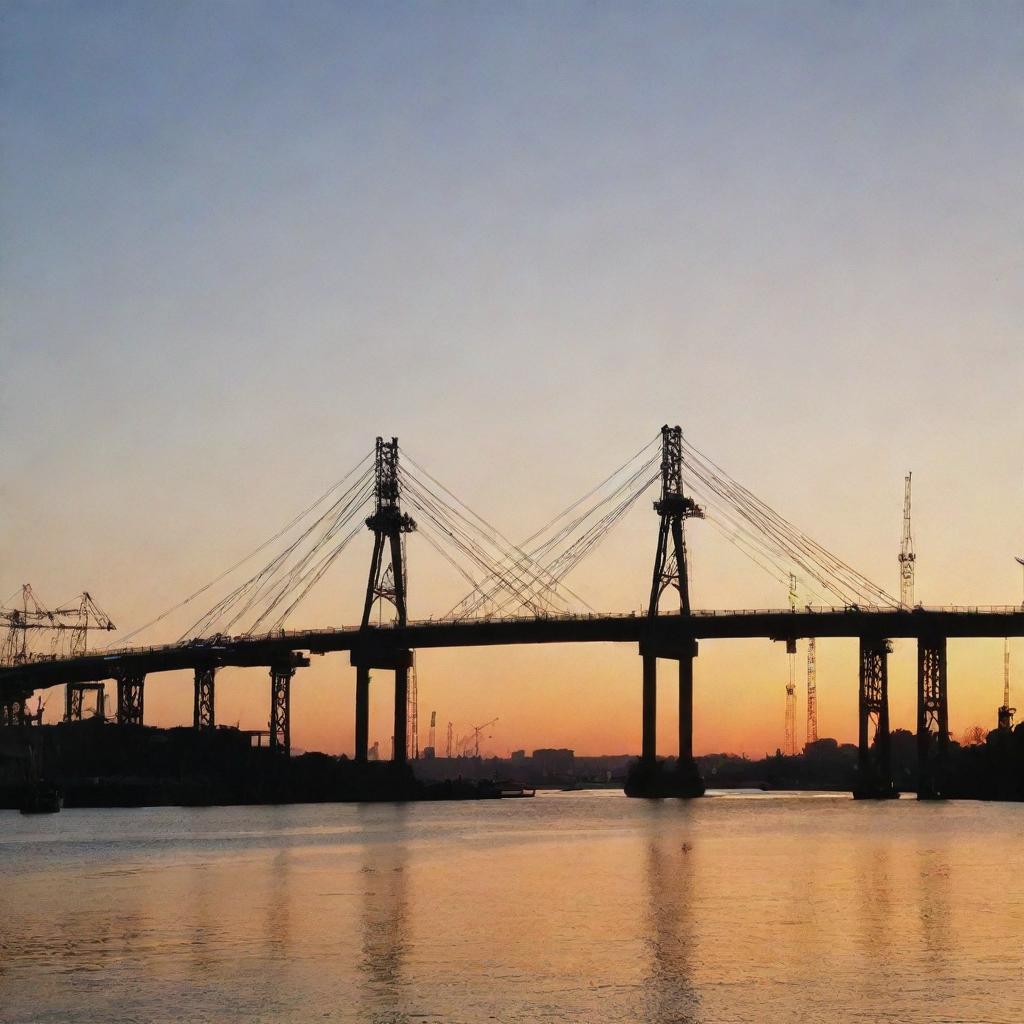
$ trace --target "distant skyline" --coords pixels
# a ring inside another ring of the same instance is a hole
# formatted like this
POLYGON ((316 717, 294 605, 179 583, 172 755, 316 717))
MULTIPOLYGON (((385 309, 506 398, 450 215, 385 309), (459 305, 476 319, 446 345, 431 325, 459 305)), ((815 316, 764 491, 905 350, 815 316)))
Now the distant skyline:
MULTIPOLYGON (((917 596, 925 604, 1020 604, 1024 543, 1024 175, 1024 4, 687 3, 534 5, 348 4, 7 4, 0 27, 0 355, 0 598, 29 581, 51 605, 87 588, 126 633, 186 595, 263 540, 368 451, 376 434, 391 436, 509 537, 521 539, 618 465, 668 421, 791 521, 896 595, 904 473, 913 469, 917 596)), ((420 717, 467 727, 499 716, 493 747, 571 747, 583 755, 639 749, 640 660, 630 647, 597 646, 419 653, 420 717)), ((782 746, 787 656, 778 643, 704 642, 696 665, 695 750, 764 754, 782 746)), ((643 502, 569 583, 597 608, 624 612, 646 604, 656 528, 655 514, 643 502)), ((351 752, 354 671, 335 655, 298 675, 292 704, 295 747, 351 752)), ((785 607, 788 594, 697 522, 689 530, 696 607, 785 607)), ((1002 640, 950 642, 951 729, 991 725, 1002 696, 1002 640)), ((825 640, 818 643, 819 732, 848 742, 856 732, 856 644, 825 640)), ((371 543, 360 537, 290 625, 355 622, 371 543)), ((428 548, 409 538, 411 617, 440 615, 465 588, 428 548)), ((218 681, 218 720, 265 728, 267 691, 262 672, 225 670, 218 681)), ((147 688, 147 720, 166 725, 191 721, 191 680, 180 675, 147 688)), ((898 640, 892 660, 892 727, 913 727, 914 646, 898 640)), ((659 753, 674 753, 675 709, 671 665, 663 668, 659 753)), ((391 680, 373 686, 371 739, 389 745, 391 680)), ((1013 685, 1024 707, 1024 644, 1014 643, 1013 685)))

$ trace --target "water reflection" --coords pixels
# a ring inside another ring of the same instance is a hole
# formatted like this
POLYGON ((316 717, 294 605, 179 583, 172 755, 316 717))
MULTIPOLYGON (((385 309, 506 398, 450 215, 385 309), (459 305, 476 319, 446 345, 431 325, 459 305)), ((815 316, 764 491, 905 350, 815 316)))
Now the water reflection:
POLYGON ((696 851, 690 843, 676 838, 661 837, 650 840, 646 852, 646 891, 647 899, 646 932, 649 972, 643 1000, 643 1020, 649 1024, 697 1024, 700 1000, 693 982, 696 943, 693 916, 693 900, 696 851))
POLYGON ((405 971, 409 945, 408 922, 408 851, 406 841, 408 808, 398 804, 392 809, 395 816, 393 837, 390 842, 370 844, 364 848, 360 868, 363 884, 362 906, 360 916, 361 945, 358 986, 360 1007, 359 1019, 404 1024, 408 1021, 408 986, 405 971))

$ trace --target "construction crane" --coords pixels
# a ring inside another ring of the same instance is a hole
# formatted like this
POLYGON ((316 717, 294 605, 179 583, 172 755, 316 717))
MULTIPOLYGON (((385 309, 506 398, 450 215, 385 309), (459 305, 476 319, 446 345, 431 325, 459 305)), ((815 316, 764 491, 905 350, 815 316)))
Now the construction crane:
POLYGON ((481 733, 486 729, 495 724, 498 720, 497 716, 496 718, 480 725, 472 728, 472 738, 468 736, 460 741, 460 748, 467 748, 472 745, 473 751, 473 756, 479 758, 480 756, 480 743, 481 733))
POLYGON ((425 751, 426 756, 431 757, 436 757, 436 748, 435 744, 436 738, 436 710, 431 712, 428 740, 428 745, 425 751))
POLYGON ((914 588, 915 566, 916 557, 914 553, 911 526, 911 485, 912 473, 908 472, 905 478, 905 492, 903 514, 903 522, 901 546, 898 558, 900 570, 900 595, 901 605, 905 608, 911 608, 914 603, 914 588))
POLYGON ((49 610, 37 599, 30 584, 23 584, 20 593, 20 607, 0 608, 0 623, 6 623, 7 633, 0 648, 0 665, 17 665, 36 660, 53 660, 60 654, 70 657, 82 656, 87 650, 87 638, 89 629, 107 631, 116 629, 115 625, 96 603, 88 592, 83 592, 76 603, 49 610), (49 653, 32 649, 28 636, 36 631, 51 633, 49 653))
POLYGON ((816 692, 816 639, 812 637, 808 639, 807 662, 807 722, 806 745, 817 742, 818 736, 816 692))
POLYGON ((1013 727, 1013 719, 1016 709, 1010 706, 1010 656, 1009 639, 1004 637, 1004 653, 1003 657, 1004 675, 1004 687, 1003 704, 998 710, 998 730, 1009 733, 1013 727))
POLYGON ((407 756, 412 759, 419 759, 418 716, 418 687, 415 663, 414 662, 409 671, 407 698, 407 712, 409 725, 407 743, 407 756))

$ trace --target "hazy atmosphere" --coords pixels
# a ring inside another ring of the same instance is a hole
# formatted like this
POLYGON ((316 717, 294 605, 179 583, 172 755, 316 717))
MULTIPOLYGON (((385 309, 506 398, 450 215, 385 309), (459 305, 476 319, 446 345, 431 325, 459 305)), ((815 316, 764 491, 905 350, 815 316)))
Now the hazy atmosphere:
MULTIPOLYGON (((913 469, 917 599, 925 605, 1019 605, 1024 544, 1024 342, 1024 6, 1018 3, 389 4, 8 3, 3 12, 0 94, 0 301, 0 600, 28 581, 49 605, 88 589, 124 633, 151 620, 260 544, 388 436, 509 538, 523 539, 671 424, 762 499, 892 594, 897 592, 904 473, 913 469)), ((561 745, 592 754, 638 751, 640 661, 633 646, 587 645, 419 652, 420 722, 434 708, 459 731, 498 716, 489 751, 561 745)), ((782 744, 787 659, 782 644, 703 642, 695 669, 694 751, 772 752, 782 744)), ((568 581, 598 611, 640 610, 647 602, 658 520, 645 499, 568 581)), ((699 521, 687 526, 695 608, 784 608, 788 591, 699 521)), ((300 672, 292 685, 294 747, 352 753, 354 669, 337 653, 300 672)), ((950 728, 993 727, 1002 692, 1002 640, 950 642, 950 728)), ((366 531, 288 621, 289 626, 358 624, 373 541, 366 531)), ((856 738, 856 641, 821 641, 818 654, 820 735, 856 738)), ((414 533, 408 540, 410 619, 444 615, 467 587, 414 533)), ((226 669, 218 683, 218 720, 266 729, 265 669, 226 669)), ((148 724, 191 722, 191 674, 148 687, 148 724)), ((915 647, 907 640, 893 655, 892 725, 913 728, 915 647)), ((390 738, 390 677, 374 685, 370 741, 390 738)), ((203 608, 158 623, 140 642, 175 641, 203 608)), ((671 751, 676 720, 668 667, 658 746, 671 751)))

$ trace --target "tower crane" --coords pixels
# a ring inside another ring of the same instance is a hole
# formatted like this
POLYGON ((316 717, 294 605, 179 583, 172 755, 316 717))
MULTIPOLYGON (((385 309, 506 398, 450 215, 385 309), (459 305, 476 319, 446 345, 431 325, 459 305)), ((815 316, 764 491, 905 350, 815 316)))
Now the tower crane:
POLYGON ((1004 691, 1003 704, 998 710, 998 727, 1000 731, 1007 732, 1011 731, 1013 727, 1013 719, 1016 709, 1010 706, 1010 657, 1009 638, 1004 638, 1004 654, 1003 658, 1004 672, 1004 691))
POLYGON ((472 727, 472 741, 468 735, 464 740, 460 742, 460 747, 472 745, 474 751, 473 756, 478 758, 480 755, 480 743, 481 733, 486 729, 495 724, 498 720, 497 716, 496 718, 478 726, 472 727))
POLYGON ((427 749, 430 753, 426 755, 432 757, 436 757, 436 749, 435 745, 436 739, 436 709, 431 712, 428 739, 428 744, 427 749))
POLYGON ((912 473, 908 471, 905 480, 905 492, 903 514, 903 522, 901 546, 898 558, 900 570, 900 595, 901 605, 905 608, 911 608, 914 603, 915 556, 911 530, 911 485, 912 473))
POLYGON ((816 639, 812 637, 808 639, 807 662, 807 726, 806 745, 816 742, 818 738, 816 688, 816 639))
POLYGON ((0 608, 0 623, 6 624, 7 633, 0 648, 0 665, 18 665, 29 661, 56 658, 59 652, 71 657, 81 656, 87 651, 87 638, 89 630, 111 631, 117 629, 106 613, 102 611, 88 592, 83 592, 76 603, 62 606, 51 610, 42 605, 36 597, 30 584, 24 584, 20 590, 21 607, 0 608), (31 650, 29 635, 37 631, 52 633, 49 654, 31 650))

